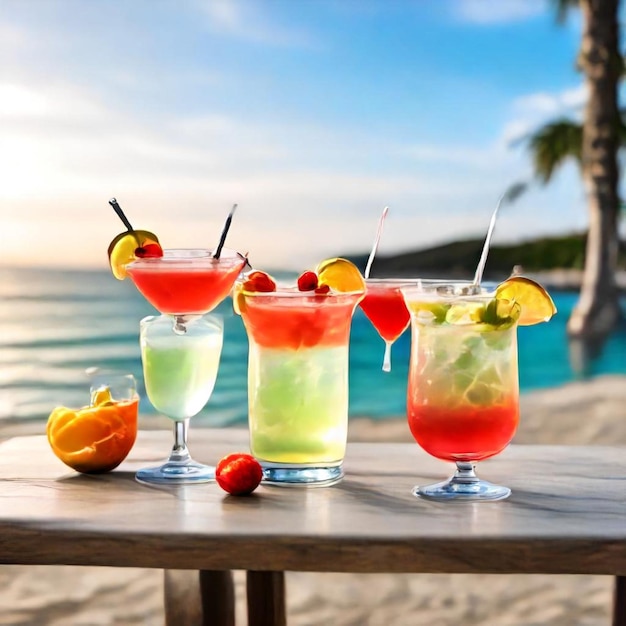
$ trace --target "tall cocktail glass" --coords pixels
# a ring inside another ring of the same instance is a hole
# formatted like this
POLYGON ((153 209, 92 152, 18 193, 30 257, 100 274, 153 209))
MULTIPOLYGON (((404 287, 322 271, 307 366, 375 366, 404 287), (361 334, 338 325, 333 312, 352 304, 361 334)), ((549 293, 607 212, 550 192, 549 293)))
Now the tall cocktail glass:
POLYGON ((498 454, 509 444, 515 433, 519 418, 519 397, 517 347, 517 321, 520 311, 519 305, 505 300, 497 300, 494 295, 465 282, 422 281, 415 287, 402 290, 411 316, 412 340, 407 399, 407 411, 410 430, 419 445, 427 452, 437 458, 456 463, 456 472, 450 480, 432 485, 419 486, 414 489, 415 495, 438 500, 499 500, 510 495, 510 488, 489 483, 478 478, 474 469, 475 463, 498 454))
POLYGON ((250 441, 251 451, 263 467, 265 483, 278 485, 331 485, 343 477, 342 466, 346 448, 348 417, 348 374, 349 338, 352 315, 364 292, 314 294, 281 287, 270 293, 238 291, 236 302, 243 319, 249 342, 248 390, 250 441))
POLYGON ((221 318, 213 315, 206 315, 187 320, 184 332, 172 326, 171 318, 164 316, 152 316, 144 318, 140 325, 140 340, 144 379, 148 397, 155 408, 174 421, 174 443, 169 459, 160 466, 140 469, 135 476, 141 482, 172 485, 188 483, 206 482, 214 479, 216 468, 193 461, 187 447, 187 435, 190 418, 199 413, 208 401, 213 391, 218 371, 223 339, 223 326, 221 318))
POLYGON ((246 259, 237 252, 224 248, 219 258, 215 258, 212 251, 207 249, 165 249, 162 257, 137 259, 126 266, 126 270, 137 288, 144 296, 160 313, 174 316, 183 322, 191 316, 203 315, 210 312, 228 296, 235 281, 246 264, 246 259))
POLYGON ((385 348, 382 369, 387 372, 391 371, 391 348, 393 344, 408 327, 410 323, 410 317, 402 293, 402 288, 408 288, 416 283, 414 281, 388 278, 389 279, 366 279, 366 295, 360 303, 361 308, 385 343, 385 348))

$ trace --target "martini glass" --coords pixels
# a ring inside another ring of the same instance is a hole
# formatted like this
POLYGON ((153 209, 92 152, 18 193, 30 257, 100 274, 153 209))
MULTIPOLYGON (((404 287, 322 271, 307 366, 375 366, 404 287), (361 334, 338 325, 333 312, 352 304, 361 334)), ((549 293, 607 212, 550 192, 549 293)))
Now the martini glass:
POLYGON ((496 300, 490 292, 469 282, 420 281, 417 286, 402 290, 411 316, 412 340, 407 399, 407 413, 410 430, 416 441, 426 452, 439 459, 456 463, 456 472, 449 480, 432 485, 414 487, 413 493, 418 496, 440 501, 461 500, 480 501, 499 500, 509 496, 511 489, 482 480, 475 474, 475 464, 498 454, 509 444, 515 433, 519 419, 519 397, 517 347, 517 320, 520 310, 519 305, 505 300, 496 300))
POLYGON ((162 257, 136 259, 126 266, 127 273, 143 296, 161 313, 173 316, 179 326, 183 326, 187 320, 210 312, 220 304, 229 294, 235 281, 248 261, 237 252, 223 247, 218 257, 209 249, 164 249, 162 257))
POLYGON ((212 315, 194 317, 186 321, 185 332, 176 331, 169 316, 148 316, 140 322, 140 340, 144 379, 148 397, 155 408, 174 421, 174 444, 168 460, 157 467, 142 468, 137 472, 136 479, 143 483, 172 485, 214 481, 215 468, 192 461, 187 446, 187 436, 190 418, 199 413, 208 401, 213 391, 218 371, 223 339, 223 325, 220 317, 212 315))
POLYGON ((410 323, 410 316, 402 294, 402 289, 415 285, 415 281, 388 278, 390 279, 366 279, 366 293, 364 299, 360 302, 360 306, 366 316, 370 321, 385 343, 385 349, 382 369, 386 372, 391 371, 391 348, 393 344, 408 327, 410 323))

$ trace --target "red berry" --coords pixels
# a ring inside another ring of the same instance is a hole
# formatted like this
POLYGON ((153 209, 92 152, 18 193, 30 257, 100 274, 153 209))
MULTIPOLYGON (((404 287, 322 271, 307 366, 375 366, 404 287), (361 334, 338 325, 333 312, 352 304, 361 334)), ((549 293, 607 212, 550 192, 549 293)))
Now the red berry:
POLYGON ((297 283, 299 291, 310 291, 315 290, 318 286, 318 278, 315 272, 310 271, 306 271, 298 277, 297 283))
POLYGON ((260 271, 254 271, 249 274, 243 286, 244 290, 252 292, 271 292, 276 291, 276 283, 267 273, 260 271))
POLYGON ((315 294, 328 294, 330 291, 330 286, 326 284, 321 284, 323 285, 319 285, 315 290, 315 294))
POLYGON ((161 247, 158 243, 149 243, 144 246, 140 247, 135 250, 135 256, 142 258, 159 258, 163 256, 163 251, 161 247))
POLYGON ((231 495, 247 495, 253 492, 260 483, 263 475, 261 466, 255 458, 249 454, 243 453, 232 453, 222 458, 218 463, 216 467, 216 480, 220 487, 231 495))

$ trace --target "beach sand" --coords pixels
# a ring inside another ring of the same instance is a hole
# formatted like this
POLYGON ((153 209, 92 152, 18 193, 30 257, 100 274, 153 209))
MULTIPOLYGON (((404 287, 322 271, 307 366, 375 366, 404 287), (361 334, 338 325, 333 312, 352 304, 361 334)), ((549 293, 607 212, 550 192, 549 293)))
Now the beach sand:
MULTIPOLYGON (((288 624, 293 626, 609 626, 613 578, 600 576, 373 574, 325 574, 289 572, 287 576, 288 624)), ((24 626, 97 626, 163 625, 163 572, 153 570, 58 566, 0 566, 0 625, 24 626)), ((626 376, 605 376, 589 381, 572 383, 559 388, 525 394, 521 399, 521 423, 514 443, 618 445, 626 447, 626 376)), ((382 422, 362 418, 351 421, 349 438, 354 441, 413 441, 403 417, 382 422)), ((245 578, 243 572, 236 572, 237 625, 245 624, 245 578)), ((41 431, 41 427, 8 425, 0 430, 0 437, 41 431)))

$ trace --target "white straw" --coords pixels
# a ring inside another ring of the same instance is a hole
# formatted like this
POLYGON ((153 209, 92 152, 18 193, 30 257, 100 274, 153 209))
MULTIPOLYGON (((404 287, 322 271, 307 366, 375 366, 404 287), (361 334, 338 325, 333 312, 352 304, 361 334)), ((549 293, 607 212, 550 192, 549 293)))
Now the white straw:
POLYGON ((369 278, 369 276, 374 259, 376 253, 378 248, 384 225, 384 221, 388 212, 389 208, 387 205, 383 210, 380 218, 378 224, 378 226, 374 243, 367 262, 364 274, 365 278, 369 278))

